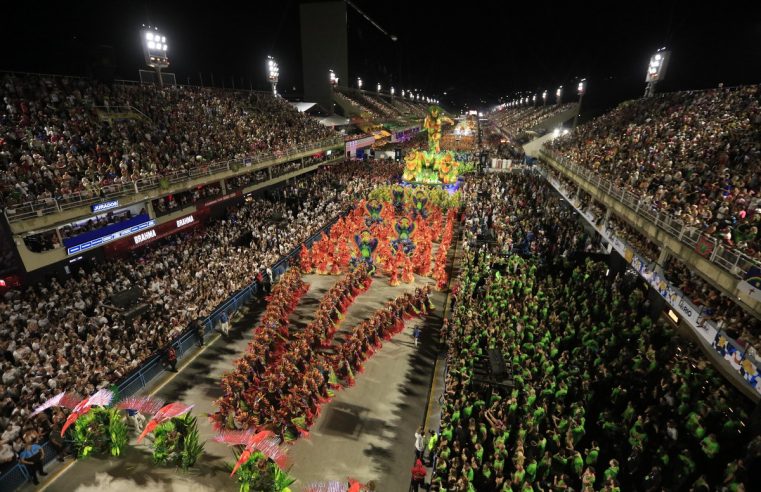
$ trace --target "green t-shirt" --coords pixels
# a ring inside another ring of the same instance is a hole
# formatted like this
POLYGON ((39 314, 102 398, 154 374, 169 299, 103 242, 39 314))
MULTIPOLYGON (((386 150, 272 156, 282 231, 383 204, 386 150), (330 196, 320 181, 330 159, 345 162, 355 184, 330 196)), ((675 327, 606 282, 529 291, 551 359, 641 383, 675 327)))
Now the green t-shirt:
POLYGON ((594 448, 590 449, 586 457, 586 464, 592 466, 596 464, 599 452, 599 448, 594 448))

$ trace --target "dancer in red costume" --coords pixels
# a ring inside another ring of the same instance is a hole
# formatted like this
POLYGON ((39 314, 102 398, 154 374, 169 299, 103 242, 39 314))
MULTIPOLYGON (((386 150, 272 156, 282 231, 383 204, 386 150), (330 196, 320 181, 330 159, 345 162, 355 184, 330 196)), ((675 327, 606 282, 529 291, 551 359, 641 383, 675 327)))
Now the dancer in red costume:
POLYGON ((391 273, 390 277, 389 284, 393 286, 397 286, 401 284, 399 277, 399 269, 402 264, 402 260, 401 256, 404 254, 396 251, 391 258, 390 262, 391 268, 391 273))
POLYGON ((300 266, 302 273, 307 274, 312 273, 313 267, 311 255, 305 244, 302 244, 300 252, 300 266))
POLYGON ((378 245, 375 252, 375 263, 384 274, 392 274, 393 256, 392 250, 387 239, 378 238, 378 245))
POLYGON ((406 283, 410 283, 414 282, 413 265, 411 260, 408 255, 402 254, 402 273, 401 280, 406 283))
POLYGON ((322 238, 318 241, 314 243, 312 250, 315 273, 322 275, 327 274, 329 260, 326 249, 329 242, 329 240, 323 232, 322 238))

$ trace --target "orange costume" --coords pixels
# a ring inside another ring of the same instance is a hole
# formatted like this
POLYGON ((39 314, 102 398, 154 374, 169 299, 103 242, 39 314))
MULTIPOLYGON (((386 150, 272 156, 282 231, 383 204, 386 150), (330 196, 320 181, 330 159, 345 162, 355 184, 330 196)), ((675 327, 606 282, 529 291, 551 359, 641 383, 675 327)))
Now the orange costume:
POLYGON ((300 255, 300 268, 303 273, 308 274, 312 272, 313 268, 312 259, 309 251, 303 243, 302 245, 300 255))
POLYGON ((401 278, 403 282, 408 283, 414 282, 413 265, 411 259, 406 255, 402 254, 402 276, 401 278))
POLYGON ((389 283, 393 286, 397 286, 401 284, 400 283, 398 272, 399 267, 401 264, 401 256, 400 258, 401 253, 396 252, 390 259, 389 263, 391 271, 390 279, 389 283))

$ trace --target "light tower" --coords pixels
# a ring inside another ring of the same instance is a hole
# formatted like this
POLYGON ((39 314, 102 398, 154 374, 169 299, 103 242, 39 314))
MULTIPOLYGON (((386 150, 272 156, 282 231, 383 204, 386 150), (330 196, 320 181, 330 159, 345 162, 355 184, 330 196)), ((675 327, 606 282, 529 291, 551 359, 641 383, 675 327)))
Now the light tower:
POLYGON ((163 86, 163 80, 161 76, 161 70, 169 67, 169 60, 167 54, 168 48, 166 36, 160 33, 157 27, 143 25, 140 32, 145 60, 148 66, 156 70, 160 87, 163 86))
POLYGON ((268 74, 267 78, 270 83, 272 87, 273 96, 277 97, 277 85, 279 78, 279 65, 272 56, 267 56, 267 68, 268 74))
POLYGON ((661 47, 656 53, 651 56, 646 75, 646 83, 647 83, 644 97, 650 97, 654 95, 656 84, 665 77, 667 67, 670 56, 670 51, 667 51, 665 47, 661 47))
POLYGON ((586 89, 586 79, 584 78, 579 81, 578 85, 577 90, 579 97, 578 107, 574 119, 572 129, 576 128, 578 117, 580 114, 583 97, 585 93, 586 89))

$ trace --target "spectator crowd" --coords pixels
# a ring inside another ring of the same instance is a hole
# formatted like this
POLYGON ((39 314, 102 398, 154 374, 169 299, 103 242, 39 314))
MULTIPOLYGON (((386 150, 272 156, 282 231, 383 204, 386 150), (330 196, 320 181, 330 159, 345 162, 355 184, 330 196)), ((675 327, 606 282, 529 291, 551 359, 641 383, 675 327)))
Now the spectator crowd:
MULTIPOLYGON (((514 248, 510 256, 494 254, 502 244, 470 246, 474 232, 466 233, 461 272, 453 298, 452 316, 442 328, 447 348, 447 374, 440 430, 428 452, 434 466, 431 490, 466 491, 633 490, 744 490, 752 484, 752 471, 761 464, 761 437, 751 439, 746 426, 752 406, 715 371, 696 347, 683 340, 653 315, 643 289, 633 275, 611 273, 607 265, 583 254, 585 241, 561 240, 559 248, 548 245, 533 252, 514 248), (507 388, 489 384, 476 376, 479 360, 486 360, 490 348, 502 353, 510 383, 507 388)), ((534 192, 521 175, 505 177, 502 185, 484 181, 470 189, 465 225, 489 223, 480 210, 498 209, 501 201, 513 194, 533 199, 534 192), (512 193, 501 192, 503 183, 512 193), (481 192, 494 187, 494 193, 481 192)), ((567 219, 568 238, 583 234, 578 222, 567 219)), ((546 208, 544 216, 554 215, 554 208, 546 208)), ((536 202, 540 210, 547 202, 536 202)))
POLYGON ((285 100, 266 94, 206 88, 105 84, 82 78, 10 74, 3 74, 0 78, 0 97, 4 101, 0 117, 0 195, 7 209, 31 200, 47 201, 72 199, 79 193, 94 197, 107 187, 165 175, 218 161, 239 158, 263 152, 280 153, 296 146, 335 137, 335 133, 311 118, 300 113, 285 100))
POLYGON ((551 147, 561 157, 589 169, 617 185, 641 197, 646 206, 670 214, 691 230, 700 231, 727 247, 736 248, 757 259, 761 253, 758 226, 761 221, 761 197, 759 193, 761 174, 761 113, 759 85, 670 93, 623 103, 614 110, 580 127, 575 131, 552 142, 551 147))
POLYGON ((89 395, 99 388, 116 382, 150 356, 162 349, 193 322, 204 318, 233 293, 253 281, 258 272, 263 271, 377 185, 388 184, 391 176, 399 173, 398 165, 381 160, 371 166, 361 163, 349 163, 316 172, 252 200, 229 208, 224 218, 192 232, 170 237, 135 253, 133 258, 104 262, 87 271, 82 270, 63 281, 54 279, 47 283, 30 286, 23 291, 8 291, 0 302, 0 462, 10 460, 30 434, 46 436, 51 424, 43 413, 30 420, 28 415, 41 402, 63 390, 89 395), (112 305, 111 296, 134 286, 143 291, 141 301, 148 309, 129 321, 112 305))

